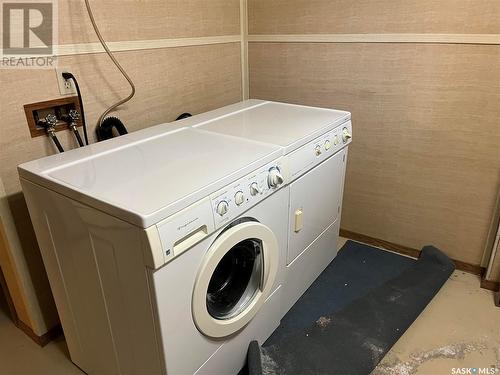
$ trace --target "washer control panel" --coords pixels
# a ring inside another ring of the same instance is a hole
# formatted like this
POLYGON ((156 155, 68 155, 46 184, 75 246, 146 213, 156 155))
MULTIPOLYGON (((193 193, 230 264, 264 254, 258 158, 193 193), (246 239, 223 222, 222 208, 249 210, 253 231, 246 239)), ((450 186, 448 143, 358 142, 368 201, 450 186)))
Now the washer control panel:
POLYGON ((350 120, 329 132, 319 137, 287 156, 290 175, 290 180, 293 180, 316 166, 348 145, 352 140, 352 124, 350 120))
POLYGON ((271 194, 279 189, 286 184, 288 177, 288 170, 285 164, 285 160, 281 158, 273 162, 236 181, 215 193, 210 196, 215 225, 218 228, 237 217, 271 194))

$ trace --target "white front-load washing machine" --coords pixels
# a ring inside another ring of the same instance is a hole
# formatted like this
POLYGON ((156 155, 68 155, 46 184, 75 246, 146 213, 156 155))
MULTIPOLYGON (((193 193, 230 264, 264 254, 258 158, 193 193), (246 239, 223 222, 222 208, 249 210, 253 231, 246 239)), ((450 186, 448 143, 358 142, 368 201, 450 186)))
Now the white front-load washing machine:
POLYGON ((288 190, 282 188, 287 182, 288 170, 279 147, 187 128, 176 129, 168 134, 163 125, 113 140, 27 163, 19 167, 21 181, 66 338, 72 361, 89 374, 235 374, 243 367, 249 341, 264 341, 279 324, 281 316, 281 299, 288 224, 283 214, 289 207, 288 190))
POLYGON ((281 318, 280 300, 283 274, 279 262, 286 254, 286 236, 287 224, 278 218, 279 212, 287 209, 288 201, 287 191, 282 189, 228 224, 152 275, 153 290, 159 291, 156 300, 159 316, 159 326, 164 345, 167 373, 176 374, 236 374, 243 366, 249 344, 253 339, 263 343, 278 326, 281 318))

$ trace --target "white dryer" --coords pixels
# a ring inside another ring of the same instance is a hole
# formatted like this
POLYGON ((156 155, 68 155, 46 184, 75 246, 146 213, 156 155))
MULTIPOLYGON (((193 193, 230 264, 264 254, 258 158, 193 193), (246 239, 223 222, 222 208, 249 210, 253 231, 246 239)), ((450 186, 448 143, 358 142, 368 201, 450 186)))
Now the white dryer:
POLYGON ((113 140, 27 163, 19 167, 20 177, 73 362, 89 374, 236 374, 244 364, 248 343, 255 339, 263 342, 280 323, 283 275, 288 224, 283 215, 289 204, 288 190, 282 188, 288 175, 280 147, 183 127, 167 134, 165 124, 113 140))
MULTIPOLYGON (((352 138, 351 113, 343 111, 257 100, 250 100, 239 104, 237 110, 230 106, 231 111, 215 119, 211 119, 206 115, 201 119, 192 119, 185 123, 207 131, 280 146, 285 156, 285 162, 289 168, 289 188, 290 194, 289 209, 285 214, 289 226, 283 297, 283 315, 292 306, 337 254, 337 243, 339 231, 347 151, 352 138)), ((222 113, 224 109, 219 109, 218 114, 222 113)))

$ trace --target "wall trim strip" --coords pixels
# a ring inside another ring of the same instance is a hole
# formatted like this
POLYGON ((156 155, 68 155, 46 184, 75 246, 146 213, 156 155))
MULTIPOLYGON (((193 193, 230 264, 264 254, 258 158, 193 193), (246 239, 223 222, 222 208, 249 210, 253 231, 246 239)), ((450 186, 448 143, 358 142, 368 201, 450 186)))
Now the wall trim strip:
MULTIPOLYGON (((214 36, 191 38, 161 39, 128 41, 106 42, 111 51, 115 52, 134 51, 169 48, 207 45, 231 43, 240 43, 242 38, 238 33, 238 35, 214 36)), ((91 42, 93 43, 70 44, 59 45, 55 48, 56 56, 63 56, 89 54, 104 53, 104 50, 99 42, 91 42)))
POLYGON ((244 100, 249 99, 249 73, 248 50, 248 4, 247 0, 240 0, 240 14, 241 36, 241 64, 242 86, 242 99, 244 100))
POLYGON ((408 34, 403 34, 287 34, 265 35, 248 35, 248 42, 269 42, 292 43, 413 43, 436 44, 479 44, 496 45, 500 44, 500 34, 408 34))

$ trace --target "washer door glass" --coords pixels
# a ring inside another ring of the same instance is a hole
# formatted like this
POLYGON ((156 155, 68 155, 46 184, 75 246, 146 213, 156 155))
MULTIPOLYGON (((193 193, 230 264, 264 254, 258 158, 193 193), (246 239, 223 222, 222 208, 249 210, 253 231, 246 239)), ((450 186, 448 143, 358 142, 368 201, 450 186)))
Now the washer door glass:
POLYGON ((229 319, 237 315, 246 308, 261 286, 263 265, 262 254, 262 241, 255 239, 247 239, 240 242, 233 247, 226 253, 217 266, 209 282, 206 301, 208 311, 213 318, 220 319, 229 319))
POLYGON ((192 308, 193 320, 199 331, 210 337, 220 338, 228 336, 240 330, 255 316, 270 293, 278 272, 279 254, 278 242, 273 232, 266 225, 253 221, 240 223, 229 227, 218 236, 210 247, 202 261, 193 289, 192 308))

